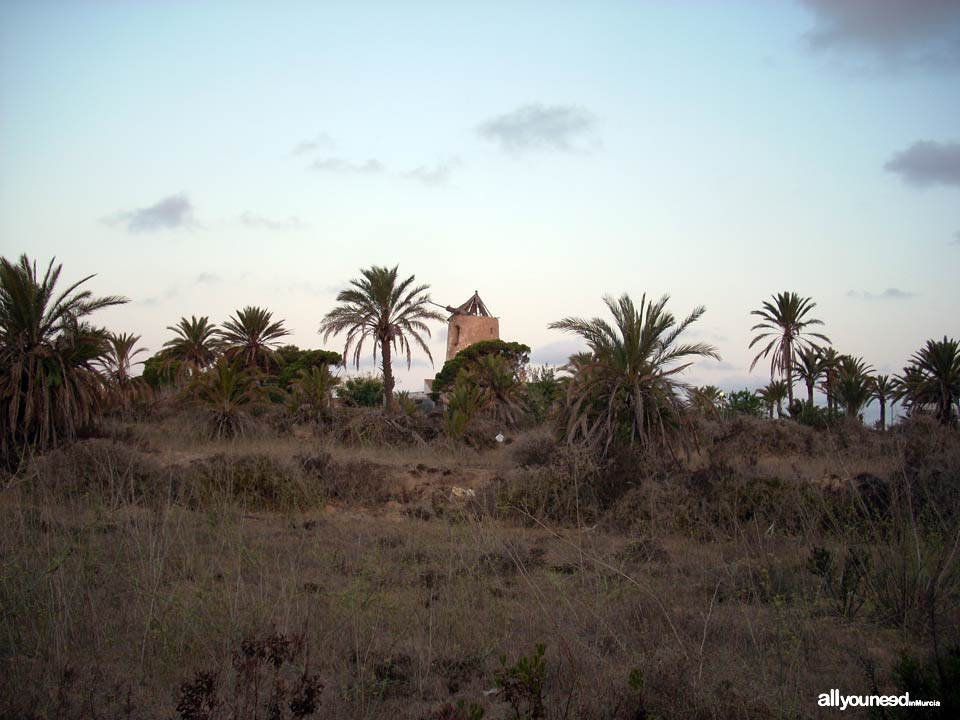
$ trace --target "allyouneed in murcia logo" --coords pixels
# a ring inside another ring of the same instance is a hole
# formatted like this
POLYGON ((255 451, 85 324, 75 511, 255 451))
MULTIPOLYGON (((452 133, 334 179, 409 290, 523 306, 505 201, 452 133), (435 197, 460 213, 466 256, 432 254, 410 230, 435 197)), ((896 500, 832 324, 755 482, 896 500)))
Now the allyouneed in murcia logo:
POLYGON ((832 707, 844 710, 851 707, 940 707, 940 700, 912 700, 908 692, 901 695, 841 695, 839 689, 833 689, 829 693, 820 693, 818 703, 819 707, 832 707))

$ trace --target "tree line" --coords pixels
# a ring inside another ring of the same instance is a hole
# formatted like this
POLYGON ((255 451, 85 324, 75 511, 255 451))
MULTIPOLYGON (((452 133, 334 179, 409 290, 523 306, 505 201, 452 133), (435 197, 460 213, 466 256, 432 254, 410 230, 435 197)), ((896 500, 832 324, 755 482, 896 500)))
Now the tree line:
MULTIPOLYGON (((342 335, 344 351, 304 350, 282 343, 291 332, 266 309, 247 305, 217 327, 207 316, 184 318, 167 328, 173 334, 160 351, 146 360, 142 376, 133 371, 143 350, 138 334, 113 333, 90 320, 97 311, 129 301, 119 296, 96 297, 84 286, 94 275, 59 288, 62 267, 51 260, 43 273, 25 254, 16 262, 0 257, 0 450, 6 458, 33 448, 44 450, 75 438, 79 428, 94 424, 106 408, 122 412, 147 398, 156 387, 168 382, 210 409, 216 437, 237 433, 245 408, 266 398, 289 404, 294 420, 313 421, 328 410, 335 387, 341 396, 381 397, 387 414, 403 409, 405 398, 395 392, 394 361, 399 356, 410 368, 414 349, 433 359, 426 341, 432 335, 427 322, 447 319, 432 307, 428 286, 400 276, 398 267, 368 267, 342 291, 318 327, 324 341, 342 335), (363 378, 341 381, 330 369, 348 361, 358 368, 365 346, 383 370, 380 390, 363 378)), ((837 352, 811 313, 816 303, 791 292, 778 293, 751 314, 759 317, 750 347, 759 349, 750 368, 769 359, 771 382, 760 391, 725 394, 713 386, 693 387, 681 375, 696 359, 721 357, 712 344, 685 341, 681 336, 705 314, 701 305, 679 320, 667 307, 670 296, 634 302, 629 295, 604 298, 612 319, 567 317, 548 326, 582 338, 589 351, 572 356, 558 374, 549 368, 528 371, 529 347, 497 340, 479 344, 446 364, 439 374, 434 396, 443 401, 443 426, 448 435, 460 437, 474 417, 483 413, 506 425, 516 425, 522 416, 554 420, 558 434, 570 442, 585 442, 604 452, 617 445, 674 446, 697 414, 784 414, 810 424, 826 424, 840 416, 857 417, 871 400, 879 400, 883 430, 888 402, 899 401, 909 414, 930 414, 942 424, 956 427, 960 408, 960 349, 955 339, 928 340, 898 375, 879 374, 861 358, 837 352), (794 397, 796 382, 806 387, 806 399, 794 397), (814 404, 817 389, 826 396, 826 408, 814 404)))

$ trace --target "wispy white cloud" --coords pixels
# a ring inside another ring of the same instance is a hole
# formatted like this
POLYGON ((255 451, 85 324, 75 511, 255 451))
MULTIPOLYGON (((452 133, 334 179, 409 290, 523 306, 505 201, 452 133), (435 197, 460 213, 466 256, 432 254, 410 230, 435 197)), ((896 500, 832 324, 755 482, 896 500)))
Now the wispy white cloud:
POLYGON ((164 198, 152 205, 127 211, 121 211, 102 219, 104 223, 113 226, 124 226, 128 232, 134 233, 189 228, 196 227, 193 212, 194 208, 187 195, 182 193, 164 198))
POLYGON ((384 172, 385 168, 383 164, 379 160, 373 159, 369 159, 362 163, 355 163, 339 157, 329 157, 315 160, 307 168, 316 171, 349 174, 376 174, 384 172))
POLYGON ((496 143, 504 150, 510 152, 544 149, 548 150, 571 151, 577 149, 577 144, 595 128, 594 116, 582 106, 529 104, 489 119, 479 126, 478 132, 481 137, 496 143))
POLYGON ((879 293, 873 293, 866 291, 858 291, 852 290, 848 291, 847 296, 851 298, 862 300, 906 300, 918 297, 917 293, 912 292, 893 287, 890 287, 879 293))
POLYGON ((451 160, 440 162, 432 166, 420 166, 409 172, 402 174, 405 178, 417 181, 425 185, 433 187, 445 185, 447 184, 453 171, 461 165, 460 161, 456 158, 451 160))
POLYGON ((244 226, 251 229, 263 229, 282 232, 301 231, 309 227, 296 216, 291 216, 284 219, 273 219, 249 212, 244 212, 239 219, 244 226))
POLYGON ((336 144, 332 137, 325 132, 321 132, 312 138, 299 142, 293 149, 291 154, 295 156, 303 155, 313 153, 322 150, 331 150, 335 148, 336 144))

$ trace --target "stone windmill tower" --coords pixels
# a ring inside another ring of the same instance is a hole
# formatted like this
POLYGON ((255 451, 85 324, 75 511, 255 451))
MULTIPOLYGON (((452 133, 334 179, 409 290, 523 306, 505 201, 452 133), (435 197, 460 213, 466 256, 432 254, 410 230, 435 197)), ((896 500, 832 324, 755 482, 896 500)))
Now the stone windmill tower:
POLYGON ((450 360, 465 348, 479 341, 499 339, 499 319, 492 316, 476 290, 473 295, 465 302, 457 307, 446 306, 445 309, 452 314, 448 321, 448 331, 446 360, 450 360))

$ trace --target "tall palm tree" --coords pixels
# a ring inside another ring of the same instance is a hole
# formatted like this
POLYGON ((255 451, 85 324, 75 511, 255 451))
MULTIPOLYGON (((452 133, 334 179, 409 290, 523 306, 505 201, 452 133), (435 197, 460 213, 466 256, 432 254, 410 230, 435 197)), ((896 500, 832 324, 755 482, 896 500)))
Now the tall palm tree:
POLYGON ((430 308, 429 285, 414 285, 415 275, 399 281, 397 265, 392 268, 374 266, 361 271, 361 277, 350 281, 351 288, 339 292, 336 299, 339 305, 325 315, 320 327, 325 341, 332 335, 346 331, 344 354, 345 361, 353 347, 353 361, 358 370, 363 345, 366 340, 372 341, 375 362, 379 350, 383 372, 385 405, 388 411, 393 411, 395 379, 392 368, 392 352, 406 353, 407 367, 411 367, 411 343, 424 350, 432 364, 433 358, 422 336, 430 337, 430 330, 425 321, 446 319, 438 312, 430 308))
POLYGON ((88 324, 84 319, 100 309, 125 303, 127 299, 117 296, 96 297, 81 286, 95 276, 89 275, 61 290, 56 289, 63 268, 52 259, 43 275, 38 273, 36 264, 23 254, 16 263, 0 257, 0 454, 16 453, 29 445, 44 449, 74 438, 78 426, 92 422, 99 416, 102 384, 96 366, 106 347, 106 332, 88 324))
POLYGON ((216 361, 219 349, 218 330, 216 326, 210 323, 208 317, 191 316, 189 320, 183 316, 177 325, 166 327, 177 335, 164 344, 164 353, 168 361, 176 361, 180 363, 181 372, 193 378, 216 361))
POLYGON ((930 404, 931 397, 928 391, 929 387, 926 377, 922 370, 914 365, 907 365, 900 374, 895 376, 893 381, 894 387, 893 399, 904 407, 908 416, 912 416, 917 412, 922 410, 925 405, 930 404))
POLYGON ((835 388, 837 381, 837 375, 841 360, 841 356, 833 347, 821 348, 821 362, 823 369, 821 385, 821 389, 825 395, 827 400, 828 411, 832 412, 836 407, 835 392, 835 388))
POLYGON ((857 417, 873 397, 874 389, 872 373, 873 369, 860 358, 842 354, 837 367, 836 380, 833 390, 834 400, 837 405, 844 410, 848 417, 857 417))
POLYGON ((707 343, 678 344, 679 336, 705 313, 701 305, 679 323, 666 308, 669 295, 650 303, 643 295, 639 309, 625 293, 618 299, 605 296, 604 301, 614 318, 613 326, 601 318, 586 319, 569 317, 552 323, 548 327, 579 335, 592 351, 589 357, 580 355, 572 366, 573 375, 569 382, 561 429, 570 442, 581 439, 607 452, 615 443, 648 445, 658 439, 672 449, 671 438, 679 428, 683 407, 679 392, 689 388, 677 376, 698 357, 719 358, 717 350, 707 343))
POLYGON ((120 334, 108 333, 105 353, 101 360, 101 364, 108 388, 108 392, 115 404, 123 410, 128 409, 131 403, 147 395, 150 387, 140 378, 132 375, 133 366, 143 362, 133 360, 138 355, 148 350, 144 347, 136 348, 140 335, 124 333, 120 334))
POLYGON ((223 323, 222 329, 218 331, 217 337, 225 355, 232 359, 239 358, 242 364, 249 370, 266 369, 272 364, 276 364, 275 351, 280 345, 280 339, 291 334, 284 326, 283 319, 272 323, 272 313, 259 307, 248 306, 237 311, 235 316, 223 323))
POLYGON ((956 340, 945 337, 940 341, 930 340, 911 357, 912 364, 905 369, 903 378, 899 378, 904 397, 912 408, 921 408, 926 405, 933 406, 935 416, 942 425, 955 425, 960 414, 960 343, 956 340))
POLYGON ((797 359, 794 368, 798 378, 805 383, 807 391, 807 403, 812 406, 814 401, 814 388, 826 371, 826 366, 822 349, 815 347, 807 347, 799 350, 796 354, 797 359))
POLYGON ((829 343, 829 338, 822 334, 808 331, 808 327, 824 324, 820 320, 806 317, 816 304, 809 298, 802 298, 794 292, 783 292, 773 296, 773 301, 765 301, 760 309, 750 313, 759 316, 763 321, 753 326, 751 331, 762 330, 751 342, 748 347, 752 348, 759 343, 767 343, 754 359, 750 367, 751 371, 761 358, 771 357, 771 380, 778 371, 784 378, 787 385, 789 406, 793 406, 793 372, 795 361, 795 355, 798 350, 816 346, 809 338, 814 338, 829 343))
POLYGON ((759 395, 768 406, 770 418, 773 418, 773 413, 775 407, 778 419, 783 417, 782 404, 784 399, 788 398, 787 385, 784 381, 771 381, 768 385, 758 391, 759 395))
POLYGON ((896 389, 896 381, 885 374, 878 374, 873 377, 872 389, 873 391, 873 399, 877 400, 880 406, 880 430, 886 430, 886 409, 887 401, 894 397, 896 389))

